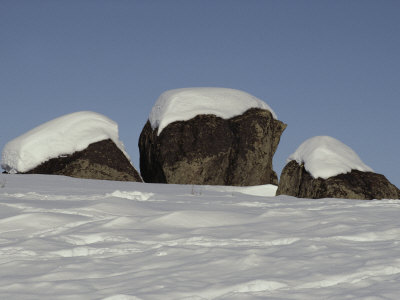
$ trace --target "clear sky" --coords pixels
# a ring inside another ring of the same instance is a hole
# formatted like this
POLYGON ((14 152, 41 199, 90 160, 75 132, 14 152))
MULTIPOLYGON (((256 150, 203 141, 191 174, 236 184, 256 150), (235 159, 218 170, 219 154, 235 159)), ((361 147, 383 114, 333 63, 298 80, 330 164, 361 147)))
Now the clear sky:
POLYGON ((398 130, 400 126, 400 1, 394 0, 277 1, 259 0, 150 0, 146 1, 124 0, 0 0, 0 144, 1 150, 7 142, 34 127, 61 115, 82 110, 89 110, 101 113, 116 121, 120 127, 120 137, 138 170, 139 168, 138 137, 158 96, 165 90, 187 87, 212 86, 241 89, 267 102, 277 114, 279 119, 288 124, 274 159, 274 168, 280 174, 286 159, 304 140, 317 135, 328 135, 340 140, 355 150, 365 163, 400 187, 400 140, 398 130))

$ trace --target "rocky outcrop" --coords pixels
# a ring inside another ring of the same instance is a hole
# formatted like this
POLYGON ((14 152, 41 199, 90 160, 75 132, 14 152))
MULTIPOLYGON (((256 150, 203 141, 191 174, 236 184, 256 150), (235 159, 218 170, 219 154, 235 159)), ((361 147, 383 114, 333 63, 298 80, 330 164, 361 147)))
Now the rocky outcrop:
POLYGON ((157 128, 153 129, 149 121, 145 125, 139 138, 140 162, 140 168, 142 177, 145 182, 188 184, 230 185, 244 186, 267 184, 277 184, 277 177, 272 167, 272 159, 279 143, 280 137, 286 126, 283 122, 274 119, 270 111, 257 108, 251 108, 241 115, 228 119, 223 119, 214 115, 199 115, 187 121, 177 121, 170 124, 157 136, 157 128))
POLYGON ((111 139, 105 140, 90 144, 87 148, 69 155, 65 155, 55 158, 53 158, 26 172, 26 174, 44 174, 63 175, 80 178, 96 179, 122 181, 131 181, 142 182, 141 177, 124 154, 115 144, 111 139))
POLYGON ((365 172, 354 170, 345 174, 340 174, 326 179, 318 178, 313 178, 303 165, 298 164, 295 160, 291 160, 284 168, 281 175, 277 192, 277 196, 282 194, 302 198, 341 198, 366 200, 377 199, 400 199, 400 190, 386 179, 383 175, 371 172, 365 172))

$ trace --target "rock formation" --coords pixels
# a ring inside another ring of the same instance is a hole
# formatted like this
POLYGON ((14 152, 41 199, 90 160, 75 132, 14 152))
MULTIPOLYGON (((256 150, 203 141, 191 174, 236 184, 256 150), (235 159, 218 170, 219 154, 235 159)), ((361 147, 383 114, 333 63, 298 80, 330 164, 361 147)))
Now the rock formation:
POLYGON ((144 182, 187 184, 232 185, 245 186, 267 184, 277 184, 277 177, 272 167, 272 159, 286 125, 281 121, 274 119, 270 111, 258 108, 251 108, 242 114, 229 119, 225 119, 209 114, 203 114, 186 121, 175 121, 166 126, 158 136, 157 127, 153 129, 149 121, 145 125, 141 133, 139 141, 140 159, 140 169, 144 182))
POLYGON ((277 193, 277 195, 283 194, 301 198, 340 198, 368 200, 375 199, 400 199, 400 190, 388 181, 385 176, 372 172, 365 172, 356 170, 343 174, 339 174, 326 179, 320 178, 315 178, 305 169, 304 165, 292 160, 284 168, 281 175, 277 193))
POLYGON ((115 144, 111 139, 101 141, 90 144, 85 150, 77 151, 71 154, 61 156, 56 158, 52 158, 42 163, 36 167, 24 173, 29 174, 43 174, 64 175, 73 177, 93 179, 124 181, 131 181, 142 182, 141 177, 121 150, 115 144))
POLYGON ((1 166, 7 173, 48 174, 65 175, 74 177, 126 181, 143 181, 132 165, 122 143, 119 139, 118 124, 104 115, 89 111, 80 111, 59 117, 42 124, 15 138, 7 143, 2 152, 1 166))

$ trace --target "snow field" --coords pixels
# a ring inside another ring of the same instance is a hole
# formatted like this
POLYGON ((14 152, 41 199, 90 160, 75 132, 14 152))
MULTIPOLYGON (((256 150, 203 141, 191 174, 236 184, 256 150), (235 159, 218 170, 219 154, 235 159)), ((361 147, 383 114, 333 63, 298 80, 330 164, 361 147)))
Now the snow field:
MULTIPOLYGON (((152 299, 396 299, 400 291, 398 283, 400 279, 400 220, 398 216, 399 202, 394 200, 364 201, 337 199, 298 199, 286 196, 270 197, 254 195, 254 188, 147 184, 76 179, 60 176, 24 175, 0 175, 0 180, 6 183, 0 191, 0 297, 6 299, 106 299, 110 300, 133 299, 139 300, 152 299)), ((270 192, 271 186, 259 186, 256 193, 270 192)))

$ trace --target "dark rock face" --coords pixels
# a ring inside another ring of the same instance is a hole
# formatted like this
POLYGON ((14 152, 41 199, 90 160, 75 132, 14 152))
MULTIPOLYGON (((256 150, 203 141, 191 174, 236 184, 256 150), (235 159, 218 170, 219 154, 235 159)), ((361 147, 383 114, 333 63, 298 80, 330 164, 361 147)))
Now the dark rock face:
POLYGON ((102 141, 90 144, 87 148, 81 151, 78 151, 72 154, 50 159, 26 173, 27 174, 44 174, 63 175, 80 178, 96 179, 122 181, 131 181, 142 182, 142 179, 131 163, 119 148, 115 144, 110 138, 102 141))
POLYGON ((299 164, 295 161, 290 161, 285 167, 282 172, 277 192, 277 195, 283 194, 303 198, 339 198, 367 200, 376 199, 400 199, 399 189, 388 181, 384 175, 371 172, 363 172, 356 170, 325 179, 320 178, 314 179, 309 172, 306 171, 304 166, 299 164))
POLYGON ((214 115, 199 115, 189 121, 179 121, 169 124, 157 137, 157 127, 154 131, 148 121, 144 127, 139 139, 140 161, 141 174, 145 182, 187 184, 232 185, 243 186, 267 184, 277 184, 277 177, 272 168, 272 159, 280 140, 281 135, 287 125, 280 121, 274 119, 269 111, 253 108, 241 115, 228 119, 223 119, 214 115))

